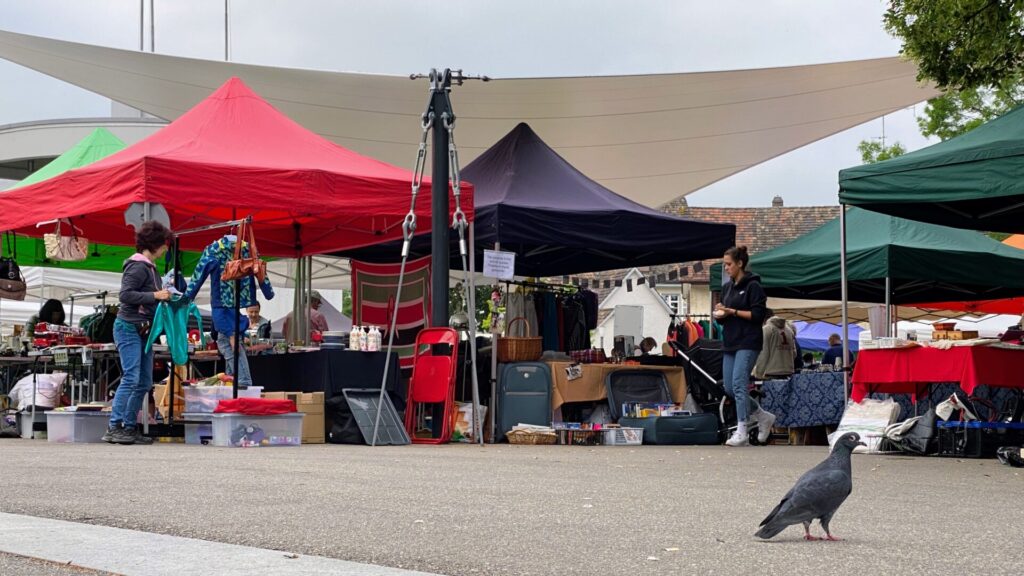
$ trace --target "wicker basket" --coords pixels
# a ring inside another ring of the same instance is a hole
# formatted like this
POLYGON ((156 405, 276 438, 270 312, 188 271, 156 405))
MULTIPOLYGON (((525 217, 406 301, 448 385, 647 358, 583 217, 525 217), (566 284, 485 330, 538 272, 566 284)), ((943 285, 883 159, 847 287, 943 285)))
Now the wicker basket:
MULTIPOLYGON (((538 360, 541 356, 543 351, 543 337, 497 337, 497 360, 502 363, 519 362, 529 362, 538 360)), ((507 324, 509 328, 518 321, 526 322, 528 334, 531 326, 525 317, 517 317, 507 324)))
POLYGON ((515 430, 505 434, 510 444, 545 445, 552 445, 556 443, 557 439, 557 435, 551 432, 543 433, 530 432, 521 430, 515 430))

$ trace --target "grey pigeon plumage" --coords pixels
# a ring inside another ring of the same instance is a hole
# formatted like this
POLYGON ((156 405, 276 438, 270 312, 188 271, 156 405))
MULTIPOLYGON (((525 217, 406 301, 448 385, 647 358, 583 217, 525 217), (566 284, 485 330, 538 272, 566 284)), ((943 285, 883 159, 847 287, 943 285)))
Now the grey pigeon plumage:
POLYGON ((761 528, 755 535, 766 540, 772 538, 790 525, 803 524, 806 540, 818 540, 808 531, 813 520, 818 519, 825 531, 827 540, 838 540, 829 532, 829 523, 836 511, 852 491, 851 454, 856 445, 865 446, 857 433, 848 433, 838 439, 832 452, 825 460, 804 474, 776 507, 760 524, 761 528))

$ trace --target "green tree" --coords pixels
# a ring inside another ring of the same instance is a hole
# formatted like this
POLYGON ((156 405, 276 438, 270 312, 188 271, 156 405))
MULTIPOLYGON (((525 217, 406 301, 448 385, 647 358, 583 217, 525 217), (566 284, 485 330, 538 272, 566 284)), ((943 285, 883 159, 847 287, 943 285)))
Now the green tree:
POLYGON ((936 136, 941 140, 946 140, 963 134, 1005 113, 1024 102, 1024 84, 1018 74, 1003 80, 993 87, 978 87, 950 91, 939 97, 929 100, 925 108, 924 115, 918 119, 919 131, 926 137, 936 136))
POLYGON ((871 164, 899 156, 906 153, 906 149, 898 142, 888 146, 877 140, 863 140, 858 146, 858 150, 861 154, 863 164, 871 164))
POLYGON ((888 32, 903 41, 901 53, 918 63, 918 79, 933 81, 939 88, 957 90, 999 86, 1006 79, 1024 72, 1024 0, 891 0, 884 16, 884 24, 888 32))

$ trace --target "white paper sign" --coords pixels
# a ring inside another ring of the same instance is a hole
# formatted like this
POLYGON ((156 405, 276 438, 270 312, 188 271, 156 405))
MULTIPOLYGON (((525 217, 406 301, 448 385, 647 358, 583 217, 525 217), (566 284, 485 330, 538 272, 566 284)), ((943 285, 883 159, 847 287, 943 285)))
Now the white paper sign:
POLYGON ((484 250, 484 275, 490 277, 507 280, 513 279, 515 274, 515 252, 484 250))

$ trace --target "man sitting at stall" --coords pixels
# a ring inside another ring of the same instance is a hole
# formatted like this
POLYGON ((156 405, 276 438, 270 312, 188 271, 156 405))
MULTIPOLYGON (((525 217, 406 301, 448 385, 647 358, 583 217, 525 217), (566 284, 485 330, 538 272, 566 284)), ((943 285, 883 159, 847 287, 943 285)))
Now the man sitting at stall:
MULTIPOLYGON (((309 327, 310 333, 306 335, 306 342, 312 341, 312 334, 316 332, 324 332, 330 330, 325 317, 319 310, 322 304, 322 297, 318 291, 312 290, 309 295, 310 306, 309 307, 309 327)), ((293 319, 293 312, 289 312, 285 319, 283 327, 283 333, 287 339, 290 333, 290 325, 293 319)), ((303 339, 302 335, 298 335, 298 339, 303 339)))
MULTIPOLYGON (((833 334, 829 336, 828 342, 830 347, 824 354, 821 361, 821 365, 836 366, 836 360, 838 359, 841 365, 843 354, 842 341, 839 334, 833 334)), ((855 362, 855 354, 851 349, 849 356, 850 366, 855 362)))

